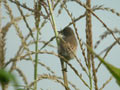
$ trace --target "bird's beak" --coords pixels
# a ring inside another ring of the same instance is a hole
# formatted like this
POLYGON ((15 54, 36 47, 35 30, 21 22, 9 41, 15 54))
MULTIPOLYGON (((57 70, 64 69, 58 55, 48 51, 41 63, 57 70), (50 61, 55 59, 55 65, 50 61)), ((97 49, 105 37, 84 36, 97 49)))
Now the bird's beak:
POLYGON ((60 31, 58 31, 58 36, 62 38, 63 36, 62 32, 60 31))

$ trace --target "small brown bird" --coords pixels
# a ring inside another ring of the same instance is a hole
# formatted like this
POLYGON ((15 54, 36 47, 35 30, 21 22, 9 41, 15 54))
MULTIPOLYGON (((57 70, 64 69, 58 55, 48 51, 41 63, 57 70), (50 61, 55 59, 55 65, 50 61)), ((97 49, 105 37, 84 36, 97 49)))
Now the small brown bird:
MULTIPOLYGON (((68 61, 74 58, 74 55, 76 55, 77 45, 77 41, 73 31, 70 27, 65 27, 63 30, 59 31, 60 41, 59 40, 58 51, 59 55, 63 56, 66 60, 67 58, 67 62, 68 61)), ((67 71, 67 69, 65 68, 67 68, 67 64, 66 63, 66 67, 64 67, 62 69, 67 71)), ((64 66, 63 62, 64 64, 64 60, 61 59, 61 64, 63 64, 63 66, 64 66)))

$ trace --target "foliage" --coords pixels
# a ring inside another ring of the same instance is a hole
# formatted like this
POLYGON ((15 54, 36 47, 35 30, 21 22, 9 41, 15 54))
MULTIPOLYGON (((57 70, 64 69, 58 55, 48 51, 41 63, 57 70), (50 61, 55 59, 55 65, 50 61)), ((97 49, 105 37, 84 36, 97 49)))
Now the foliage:
MULTIPOLYGON (((39 85, 41 90, 43 85, 38 83, 45 79, 50 80, 58 84, 54 85, 59 85, 67 90, 72 89, 79 90, 83 87, 89 90, 101 90, 106 89, 105 87, 109 84, 113 77, 110 77, 106 80, 100 83, 100 86, 98 86, 99 78, 99 73, 99 69, 101 66, 103 63, 105 66, 115 78, 119 86, 120 84, 120 69, 114 66, 106 61, 105 60, 109 53, 116 54, 112 51, 115 47, 120 46, 120 32, 119 28, 111 29, 109 23, 105 23, 104 17, 97 15, 97 12, 101 12, 104 14, 105 10, 107 13, 111 13, 107 15, 114 15, 118 18, 120 17, 120 13, 119 13, 114 9, 110 7, 105 7, 105 5, 91 5, 96 1, 86 0, 71 0, 29 0, 29 2, 26 0, 20 1, 22 0, 1 0, 0 3, 0 18, 0 76, 0 81, 2 86, 2 90, 9 90, 9 84, 7 83, 13 82, 12 88, 13 87, 18 90, 37 90, 39 85), (78 43, 79 48, 78 49, 79 54, 75 55, 75 62, 79 66, 77 66, 70 62, 67 62, 65 58, 61 56, 56 53, 57 49, 55 45, 52 44, 52 42, 56 37, 56 45, 59 44, 58 36, 59 36, 57 31, 60 29, 68 26, 72 27, 75 33, 78 43), (67 64, 74 75, 79 81, 81 86, 77 86, 77 84, 72 82, 69 78, 65 80, 67 80, 68 88, 66 88, 66 84, 64 82, 65 78, 67 78, 67 75, 62 77, 60 73, 58 73, 58 63, 56 64, 53 59, 49 58, 50 55, 58 62, 60 62, 56 59, 63 58, 67 64), (9 53, 5 50, 9 48, 15 53, 14 56, 7 57, 9 53), (17 71, 18 79, 22 79, 22 84, 18 83, 14 75, 12 73, 17 71), (12 40, 8 37, 9 32, 12 32, 12 29, 16 34, 12 33, 11 37, 15 35, 14 39, 18 39, 16 41, 12 40), (94 19, 98 20, 97 22, 103 25, 103 31, 99 29, 100 25, 96 26, 96 23, 94 19), (95 54, 99 52, 99 46, 104 43, 105 38, 106 40, 106 44, 104 44, 104 48, 100 48, 100 54, 95 54), (28 72, 24 72, 24 71, 21 67, 26 67, 25 70, 32 72, 28 75, 32 78, 27 77, 28 72), (24 63, 33 63, 30 66, 21 64, 19 64, 23 62, 24 63), (8 43, 5 41, 10 41, 13 45, 5 45, 8 43), (18 46, 17 50, 14 51, 14 46, 18 46), (94 35, 94 32, 99 32, 99 35, 94 35), (21 45, 15 45, 18 41, 21 45), (100 61, 100 62, 96 60, 96 56, 100 61), (110 36, 110 42, 107 42, 110 36), (52 61, 52 65, 50 67, 49 65, 52 61), (77 6, 77 10, 73 9, 77 6), (46 59, 48 62, 44 62, 46 59), (97 30, 92 30, 95 28, 97 30), (84 45, 88 45, 87 47, 84 45), (92 50, 96 50, 95 52, 92 50), (82 43, 85 42, 85 44, 82 43)), ((110 24, 113 22, 111 20, 110 24)), ((110 17, 112 20, 111 16, 110 17)))

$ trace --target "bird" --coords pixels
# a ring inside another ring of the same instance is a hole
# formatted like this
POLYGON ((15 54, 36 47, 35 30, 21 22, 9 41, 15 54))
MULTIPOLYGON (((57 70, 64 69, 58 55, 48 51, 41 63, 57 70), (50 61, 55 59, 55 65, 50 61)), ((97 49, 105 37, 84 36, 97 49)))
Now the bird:
MULTIPOLYGON (((58 51, 58 55, 63 56, 67 61, 71 61, 70 60, 75 58, 76 53, 77 49, 77 40, 73 31, 71 27, 65 27, 64 29, 58 32, 60 34, 58 35, 59 37, 58 51)), ((63 70, 67 71, 67 63, 65 67, 64 63, 64 60, 61 58, 60 57, 62 67, 62 71, 63 70)))

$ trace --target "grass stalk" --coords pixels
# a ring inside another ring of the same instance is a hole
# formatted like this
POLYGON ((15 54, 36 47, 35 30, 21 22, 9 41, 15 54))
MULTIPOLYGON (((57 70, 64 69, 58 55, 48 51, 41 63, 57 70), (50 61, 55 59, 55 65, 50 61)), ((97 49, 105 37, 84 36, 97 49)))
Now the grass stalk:
MULTIPOLYGON (((86 42, 92 49, 92 28, 91 19, 91 15, 90 11, 86 10, 86 42)), ((89 78, 90 86, 90 90, 92 90, 92 80, 91 67, 92 55, 88 49, 87 50, 87 54, 88 66, 89 78)), ((87 0, 86 5, 87 6, 90 8, 91 8, 91 0, 87 0)))
MULTIPOLYGON (((51 20, 52 18, 52 22, 53 26, 52 24, 53 28, 55 34, 57 45, 59 45, 59 41, 58 34, 56 27, 56 26, 53 14, 53 10, 50 3, 50 0, 46 0, 48 1, 49 8, 50 10, 51 20)), ((62 71, 64 81, 65 89, 65 90, 69 90, 68 86, 67 73, 66 71, 62 71)), ((61 61, 61 65, 62 69, 64 68, 64 64, 63 60, 59 60, 61 61)))
POLYGON ((53 28, 55 34, 57 45, 59 45, 59 41, 57 37, 58 37, 58 34, 55 22, 53 14, 53 10, 50 3, 50 0, 46 0, 48 1, 49 8, 50 10, 51 20, 52 18, 52 22, 53 26, 52 24, 53 28))
MULTIPOLYGON (((38 60, 38 53, 35 53, 35 59, 34 72, 34 80, 37 81, 37 71, 38 63, 37 64, 38 60)), ((38 52, 38 44, 39 34, 39 30, 37 28, 37 33, 35 46, 35 52, 38 52)), ((37 90, 37 82, 34 84, 34 90, 37 90)))
POLYGON ((35 82, 34 86, 34 90, 37 90, 37 79, 38 75, 37 77, 38 73, 37 71, 38 65, 38 47, 39 41, 39 37, 40 27, 39 29, 40 16, 39 11, 41 11, 41 6, 40 2, 42 1, 38 0, 40 1, 35 2, 35 11, 36 9, 35 14, 35 24, 37 31, 36 39, 35 44, 35 53, 36 51, 35 55, 35 59, 34 72, 34 78, 35 82))

